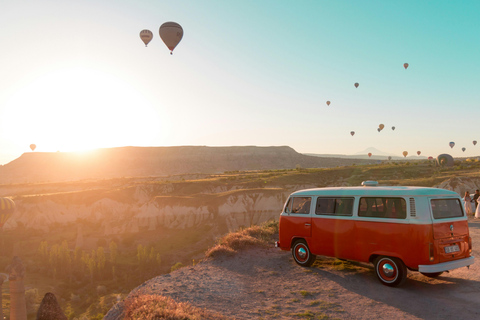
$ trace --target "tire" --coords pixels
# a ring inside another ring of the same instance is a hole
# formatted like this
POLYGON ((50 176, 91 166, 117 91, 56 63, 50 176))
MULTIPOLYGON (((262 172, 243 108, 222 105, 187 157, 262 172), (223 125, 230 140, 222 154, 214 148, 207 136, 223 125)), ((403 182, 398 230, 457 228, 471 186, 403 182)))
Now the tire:
POLYGON ((402 285, 406 281, 407 275, 407 269, 404 263, 400 259, 392 257, 380 256, 375 259, 374 264, 375 270, 377 277, 381 283, 387 286, 395 287, 402 285))
POLYGON ((423 275, 427 277, 433 278, 437 278, 438 277, 442 274, 444 273, 442 272, 436 272, 432 273, 420 273, 423 275))
POLYGON ((316 258, 316 256, 311 253, 307 244, 305 240, 301 239, 303 240, 299 240, 295 241, 292 247, 292 254, 294 259, 297 264, 303 267, 309 267, 315 262, 316 258))

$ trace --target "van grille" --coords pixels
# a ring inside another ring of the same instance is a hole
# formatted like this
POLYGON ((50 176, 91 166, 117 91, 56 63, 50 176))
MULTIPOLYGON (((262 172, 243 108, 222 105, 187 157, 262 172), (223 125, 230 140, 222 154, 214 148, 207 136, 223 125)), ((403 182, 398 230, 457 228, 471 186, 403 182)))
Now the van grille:
POLYGON ((412 217, 416 217, 416 211, 415 200, 414 198, 410 198, 409 200, 410 204, 410 216, 412 217))

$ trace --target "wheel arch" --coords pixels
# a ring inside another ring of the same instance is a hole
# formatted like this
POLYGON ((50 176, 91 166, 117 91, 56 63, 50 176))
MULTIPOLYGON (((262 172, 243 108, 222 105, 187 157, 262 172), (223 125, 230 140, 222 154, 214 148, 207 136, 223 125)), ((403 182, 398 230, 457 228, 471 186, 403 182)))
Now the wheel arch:
POLYGON ((307 239, 306 239, 303 237, 295 236, 297 237, 292 237, 290 244, 290 249, 292 249, 294 244, 297 240, 304 240, 307 244, 308 246, 308 242, 307 239))

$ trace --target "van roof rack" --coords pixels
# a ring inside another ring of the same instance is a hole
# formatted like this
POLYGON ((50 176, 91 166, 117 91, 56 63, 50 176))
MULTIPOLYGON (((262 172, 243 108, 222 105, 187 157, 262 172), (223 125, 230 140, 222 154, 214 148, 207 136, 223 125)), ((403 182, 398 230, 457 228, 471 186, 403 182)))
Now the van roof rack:
POLYGON ((360 184, 365 187, 369 187, 378 186, 378 182, 377 181, 373 181, 369 180, 368 181, 364 181, 360 184))

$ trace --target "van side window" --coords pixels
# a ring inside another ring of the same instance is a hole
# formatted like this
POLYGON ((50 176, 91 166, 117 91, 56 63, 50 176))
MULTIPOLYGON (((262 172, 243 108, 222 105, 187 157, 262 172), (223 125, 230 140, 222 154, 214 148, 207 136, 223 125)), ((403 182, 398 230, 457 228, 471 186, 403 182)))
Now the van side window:
POLYGON ((289 213, 310 214, 311 197, 291 197, 287 202, 287 203, 284 209, 284 212, 289 213))
POLYGON ((456 217, 463 217, 462 205, 458 199, 432 199, 431 204, 433 215, 435 219, 451 218, 456 217))
POLYGON ((358 216, 363 217, 375 217, 379 218, 402 219, 406 219, 406 202, 403 198, 377 197, 362 197, 360 200, 359 207, 358 216))
POLYGON ((351 216, 353 211, 354 198, 328 198, 318 197, 316 205, 315 214, 320 215, 336 215, 351 216))
POLYGON ((311 201, 311 197, 293 197, 292 200, 292 207, 291 213, 305 214, 309 214, 310 212, 311 201))

